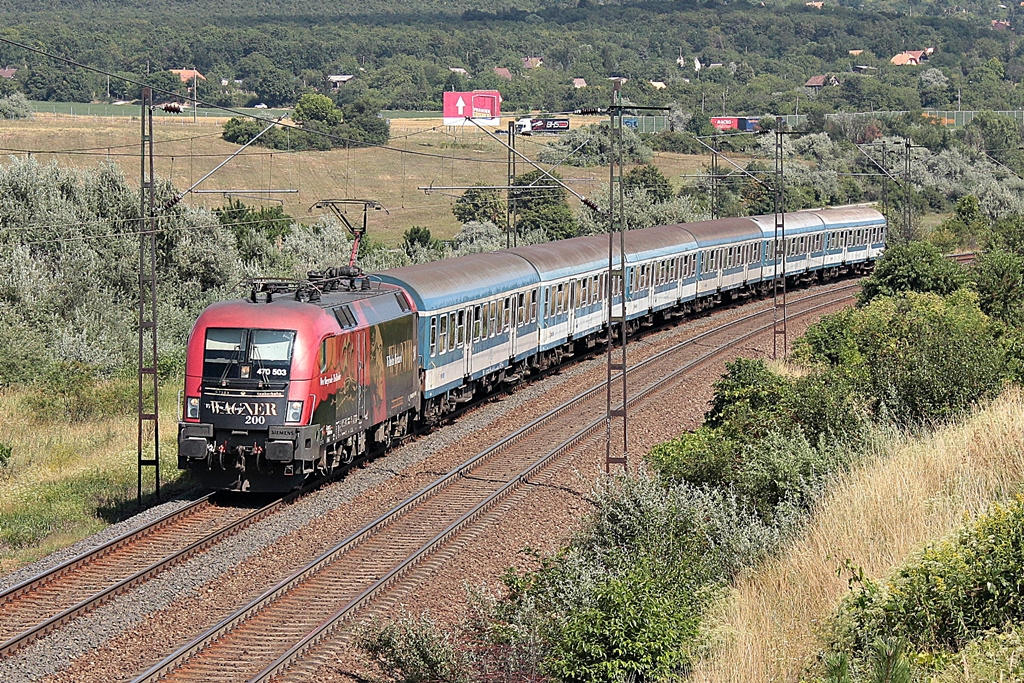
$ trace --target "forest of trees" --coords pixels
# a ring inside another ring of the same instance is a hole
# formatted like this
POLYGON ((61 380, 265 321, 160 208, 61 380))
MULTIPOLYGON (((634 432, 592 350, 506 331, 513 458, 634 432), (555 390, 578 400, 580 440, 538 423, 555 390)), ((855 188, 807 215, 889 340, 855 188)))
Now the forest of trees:
MULTIPOLYGON (((624 93, 631 102, 652 105, 675 103, 689 111, 760 114, 826 111, 915 110, 923 107, 1004 110, 1024 107, 1022 47, 1013 25, 1024 20, 1024 8, 1015 6, 948 5, 944 2, 903 3, 854 0, 812 8, 799 3, 709 3, 556 1, 518 3, 512 8, 459 1, 402 3, 384 0, 329 11, 308 3, 265 3, 256 8, 241 0, 223 3, 117 3, 95 0, 85 13, 67 4, 49 5, 27 0, 0 2, 0 37, 28 44, 87 65, 184 95, 186 86, 166 69, 194 67, 207 76, 197 87, 202 101, 235 106, 260 102, 273 106, 293 104, 303 93, 325 88, 327 74, 353 74, 335 96, 339 107, 370 99, 380 109, 438 110, 444 90, 501 88, 507 109, 565 110, 608 103, 610 76, 626 78, 624 93), (903 50, 921 50, 936 48, 928 61, 918 66, 894 66, 888 59, 903 50), (810 76, 836 74, 839 83, 814 92, 803 85, 810 76), (543 57, 543 67, 525 69, 525 56, 543 57), (496 66, 510 69, 511 82, 494 73, 496 66), (572 78, 585 78, 587 88, 573 88, 572 78), (993 30, 993 20, 1007 21, 1010 27, 993 30), (466 69, 467 77, 450 69, 466 69), (649 81, 666 84, 658 90, 649 81)), ((14 83, 0 83, 0 88, 16 88, 36 100, 91 101, 108 98, 106 77, 48 59, 8 44, 0 44, 0 64, 19 69, 14 83)), ((110 79, 110 100, 137 97, 138 87, 116 79, 110 79)))

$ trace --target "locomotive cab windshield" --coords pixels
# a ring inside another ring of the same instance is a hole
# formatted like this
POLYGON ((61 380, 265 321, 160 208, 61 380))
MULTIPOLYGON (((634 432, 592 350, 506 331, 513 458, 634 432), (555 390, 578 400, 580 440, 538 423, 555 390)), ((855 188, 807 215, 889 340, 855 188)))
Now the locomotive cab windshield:
POLYGON ((289 378, 295 331, 291 330, 242 329, 238 328, 208 328, 206 335, 203 363, 203 384, 207 386, 268 386, 286 382, 289 378))

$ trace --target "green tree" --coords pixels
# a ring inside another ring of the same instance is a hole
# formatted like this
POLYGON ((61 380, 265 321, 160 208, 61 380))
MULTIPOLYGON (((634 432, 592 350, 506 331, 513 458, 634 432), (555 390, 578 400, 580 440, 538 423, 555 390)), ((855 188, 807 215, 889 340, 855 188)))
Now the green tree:
MULTIPOLYGON (((516 229, 522 232, 541 230, 552 240, 563 239, 574 236, 577 232, 576 222, 567 201, 567 192, 546 174, 538 170, 515 177, 513 184, 517 188, 512 191, 512 199, 517 218, 516 229)), ((553 177, 560 180, 561 176, 552 172, 553 177)))
POLYGON ((473 221, 488 221, 500 227, 506 226, 507 218, 507 208, 497 189, 472 188, 465 191, 463 195, 456 200, 452 210, 456 218, 463 224, 473 221))
POLYGON ((295 107, 292 119, 299 123, 314 121, 322 122, 330 126, 334 126, 342 121, 342 112, 328 96, 318 94, 308 93, 301 96, 295 107))
POLYGON ((623 176, 623 185, 626 192, 630 193, 636 189, 641 188, 646 190, 656 202, 665 202, 673 197, 674 193, 670 180, 653 164, 643 164, 632 169, 623 176))

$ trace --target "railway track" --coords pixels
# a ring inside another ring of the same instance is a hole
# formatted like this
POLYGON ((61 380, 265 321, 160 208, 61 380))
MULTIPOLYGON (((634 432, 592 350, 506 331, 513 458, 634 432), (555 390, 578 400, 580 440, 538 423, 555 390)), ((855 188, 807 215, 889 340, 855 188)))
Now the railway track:
MULTIPOLYGON (((136 682, 163 680, 186 681, 233 680, 306 680, 331 654, 325 643, 344 644, 349 634, 344 628, 368 613, 388 608, 436 571, 436 564, 454 555, 480 525, 511 501, 530 480, 564 462, 575 449, 601 435, 605 427, 605 385, 603 381, 470 459, 360 529, 136 678, 136 682)), ((630 405, 636 405, 677 382, 683 376, 740 343, 772 329, 772 308, 747 315, 666 349, 628 369, 630 405)), ((790 301, 790 318, 802 318, 853 298, 856 283, 790 301)))
POLYGON ((171 566, 189 558, 278 510, 287 500, 283 498, 255 510, 216 505, 216 494, 209 494, 140 528, 124 534, 0 593, 0 657, 7 656, 112 598, 153 577, 171 566))

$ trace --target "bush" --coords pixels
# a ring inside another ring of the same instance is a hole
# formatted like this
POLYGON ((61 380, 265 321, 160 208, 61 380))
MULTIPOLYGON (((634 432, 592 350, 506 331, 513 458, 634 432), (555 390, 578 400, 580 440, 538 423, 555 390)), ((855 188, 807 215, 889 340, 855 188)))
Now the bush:
POLYGON ((720 431, 702 425, 696 430, 654 447, 645 458, 667 486, 686 482, 696 485, 724 486, 735 479, 739 456, 740 445, 725 437, 720 431))
POLYGON ((880 582, 865 579, 860 587, 842 602, 834 627, 835 649, 861 654, 874 639, 884 636, 903 639, 917 649, 927 651, 948 650, 957 651, 988 631, 1024 620, 1024 573, 1024 500, 1007 505, 995 505, 975 523, 960 530, 955 538, 928 546, 915 558, 896 571, 893 576, 880 582))
POLYGON ((381 627, 371 627, 360 635, 356 645, 372 657, 387 680, 405 683, 419 683, 443 681, 453 683, 467 680, 466 663, 457 651, 450 636, 438 628, 428 616, 424 615, 417 620, 407 616, 381 627))
POLYGON ((965 268, 944 258, 937 248, 926 242, 911 242, 891 246, 879 260, 872 275, 863 282, 859 299, 863 305, 880 296, 890 296, 902 292, 910 291, 923 293, 930 292, 942 295, 948 295, 969 284, 969 277, 965 268))
POLYGON ((96 369, 82 363, 72 362, 57 362, 48 367, 40 376, 33 390, 26 399, 34 419, 43 422, 82 422, 93 418, 129 413, 137 404, 137 387, 125 376, 100 381, 96 369))
POLYGON ((904 293, 898 296, 877 298, 863 308, 829 316, 812 326, 798 347, 797 358, 831 365, 863 392, 875 414, 884 413, 903 424, 950 419, 998 392, 1004 378, 1008 375, 1006 350, 998 326, 979 309, 975 293, 963 290, 945 299, 934 294, 904 293))
POLYGON ((1010 252, 995 249, 987 251, 978 258, 971 270, 971 275, 978 297, 980 307, 986 314, 1009 323, 1019 324, 1024 313, 1024 257, 1010 252))
MULTIPOLYGON (((581 127, 559 136, 557 140, 539 153, 539 160, 545 163, 564 163, 572 166, 583 167, 605 165, 609 163, 611 148, 608 123, 602 123, 581 127)), ((625 127, 622 131, 621 162, 645 164, 652 158, 652 151, 643 141, 637 133, 625 127)))
POLYGON ((23 119, 32 117, 32 110, 26 97, 21 92, 16 92, 4 97, 0 97, 0 119, 23 119))

